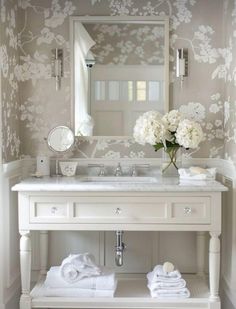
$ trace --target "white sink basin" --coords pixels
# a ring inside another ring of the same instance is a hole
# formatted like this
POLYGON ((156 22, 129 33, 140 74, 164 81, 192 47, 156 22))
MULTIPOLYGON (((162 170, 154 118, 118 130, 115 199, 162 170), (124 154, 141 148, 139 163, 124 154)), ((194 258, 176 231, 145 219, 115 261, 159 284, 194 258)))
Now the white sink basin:
POLYGON ((115 183, 115 182, 119 183, 123 182, 130 183, 153 183, 157 181, 155 177, 143 176, 131 177, 133 176, 83 176, 85 177, 81 177, 78 179, 82 182, 111 182, 115 183))

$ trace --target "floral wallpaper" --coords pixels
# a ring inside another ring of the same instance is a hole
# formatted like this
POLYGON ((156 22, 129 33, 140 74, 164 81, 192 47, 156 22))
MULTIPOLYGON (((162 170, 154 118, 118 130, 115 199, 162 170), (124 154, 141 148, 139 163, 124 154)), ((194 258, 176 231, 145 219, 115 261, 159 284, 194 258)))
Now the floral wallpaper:
MULTIPOLYGON (((9 40, 8 46, 1 45, 1 53, 5 55, 4 65, 2 65, 2 75, 6 73, 6 69, 9 65, 8 73, 16 85, 20 86, 20 106, 15 98, 10 105, 8 94, 3 110, 6 115, 14 113, 16 120, 20 116, 20 129, 21 155, 29 155, 34 156, 40 153, 50 153, 44 140, 51 128, 59 124, 70 125, 71 121, 70 82, 69 16, 74 15, 158 15, 165 14, 170 16, 171 22, 170 45, 170 109, 176 108, 191 118, 200 122, 205 133, 205 140, 194 153, 186 153, 187 156, 206 157, 224 157, 224 128, 227 136, 227 157, 232 157, 232 152, 228 147, 234 139, 234 124, 232 111, 235 104, 230 88, 226 99, 225 81, 231 78, 232 87, 236 79, 235 70, 232 64, 232 54, 234 33, 230 31, 230 35, 227 42, 223 41, 224 22, 223 15, 232 15, 231 27, 235 27, 235 1, 231 0, 152 0, 148 1, 120 0, 72 0, 68 1, 56 0, 18 0, 18 35, 16 40, 16 26, 12 25, 6 33, 9 40), (64 74, 61 91, 55 92, 55 81, 51 76, 51 49, 57 47, 64 48, 64 74), (175 70, 174 57, 176 48, 187 47, 189 51, 189 75, 185 80, 182 90, 179 81, 175 77, 175 70), (3 50, 7 48, 19 51, 19 61, 10 62, 3 50)), ((77 139, 74 155, 83 158, 97 157, 119 158, 124 157, 157 157, 152 147, 136 145, 132 139, 128 141, 110 140, 89 141, 77 139)), ((19 156, 19 139, 14 128, 15 124, 11 124, 9 135, 4 137, 6 147, 3 151, 5 162, 12 159, 11 150, 14 156, 19 156)), ((1 1, 1 13, 7 10, 8 4, 14 1, 1 1)), ((11 23, 8 19, 7 26, 11 23)))
POLYGON ((122 65, 126 64, 131 65, 160 65, 164 64, 164 25, 148 25, 126 24, 117 24, 85 24, 85 28, 96 43, 91 49, 92 52, 98 64, 117 64, 122 65))
POLYGON ((0 81, 1 85, 0 90, 0 98, 2 114, 2 145, 2 156, 4 162, 18 159, 20 155, 20 116, 19 109, 20 105, 19 100, 19 90, 18 81, 14 73, 14 69, 18 62, 17 26, 17 1, 13 0, 1 0, 0 23, 0 81))
POLYGON ((236 164, 236 104, 236 93, 235 89, 236 83, 236 61, 233 56, 236 52, 236 0, 225 0, 224 10, 225 36, 225 46, 227 46, 227 63, 223 72, 222 77, 224 81, 225 85, 224 117, 225 143, 225 158, 232 161, 236 164))

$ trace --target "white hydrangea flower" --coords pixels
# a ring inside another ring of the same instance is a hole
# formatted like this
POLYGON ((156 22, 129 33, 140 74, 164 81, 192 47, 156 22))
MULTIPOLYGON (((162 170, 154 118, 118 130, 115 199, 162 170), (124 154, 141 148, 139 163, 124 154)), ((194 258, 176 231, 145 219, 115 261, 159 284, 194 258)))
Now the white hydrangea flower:
POLYGON ((176 132, 176 141, 179 145, 184 147, 185 148, 190 148, 194 149, 198 147, 199 143, 203 140, 203 132, 201 126, 197 123, 193 121, 186 119, 185 119, 180 122, 176 132))
POLYGON ((150 111, 145 113, 136 120, 136 125, 135 123, 133 135, 136 142, 143 145, 147 143, 153 145, 154 145, 161 142, 168 137, 168 131, 166 127, 162 121, 162 116, 159 112, 155 111, 150 111))
POLYGON ((165 125, 170 132, 176 132, 177 129, 183 115, 176 110, 173 110, 163 116, 162 120, 165 125))

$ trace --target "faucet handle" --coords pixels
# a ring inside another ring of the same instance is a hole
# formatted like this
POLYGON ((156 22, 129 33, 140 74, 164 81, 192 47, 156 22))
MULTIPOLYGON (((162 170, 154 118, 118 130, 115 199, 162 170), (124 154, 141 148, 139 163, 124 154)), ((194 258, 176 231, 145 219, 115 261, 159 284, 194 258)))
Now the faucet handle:
POLYGON ((115 169, 114 174, 116 176, 122 176, 123 175, 122 168, 120 163, 120 161, 115 169))
POLYGON ((137 166, 139 168, 149 168, 150 166, 150 164, 133 164, 131 168, 131 176, 135 177, 136 175, 137 177, 137 168, 136 170, 137 166))
POLYGON ((99 176, 105 176, 106 172, 105 171, 105 165, 103 164, 88 164, 88 167, 99 167, 100 169, 98 175, 99 176))
POLYGON ((132 165, 131 170, 131 176, 133 177, 137 176, 137 174, 136 165, 134 165, 136 164, 132 165))

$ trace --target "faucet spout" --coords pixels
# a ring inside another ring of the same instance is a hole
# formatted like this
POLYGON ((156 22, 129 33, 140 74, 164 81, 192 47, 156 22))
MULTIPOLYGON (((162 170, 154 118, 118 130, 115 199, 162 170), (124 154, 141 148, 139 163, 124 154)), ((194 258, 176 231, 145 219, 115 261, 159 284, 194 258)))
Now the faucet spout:
POLYGON ((123 265, 123 253, 126 247, 124 243, 123 242, 123 231, 116 231, 116 238, 115 255, 115 261, 116 265, 120 267, 121 266, 123 265))

